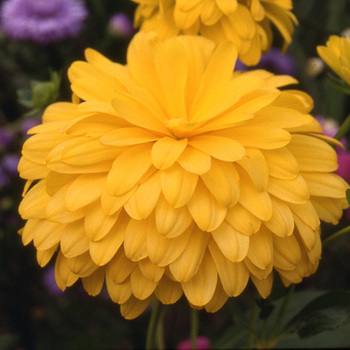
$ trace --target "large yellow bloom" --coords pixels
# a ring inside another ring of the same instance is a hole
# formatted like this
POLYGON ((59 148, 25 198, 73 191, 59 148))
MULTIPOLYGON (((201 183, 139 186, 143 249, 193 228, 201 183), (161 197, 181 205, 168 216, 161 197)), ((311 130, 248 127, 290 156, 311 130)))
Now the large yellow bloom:
POLYGON ((146 31, 158 31, 163 39, 180 34, 200 34, 218 43, 228 40, 234 43, 238 50, 238 56, 246 65, 253 65, 258 63, 262 52, 266 52, 270 49, 273 38, 272 22, 282 35, 284 40, 284 51, 291 42, 291 36, 294 30, 294 24, 298 23, 291 11, 293 6, 292 0, 175 0, 131 0, 139 4, 135 16, 135 25, 146 31))
POLYGON ((33 135, 25 142, 19 167, 21 177, 28 179, 25 195, 19 209, 21 216, 28 221, 21 233, 24 245, 34 240, 38 262, 43 267, 57 251, 55 270, 57 283, 62 290, 81 279, 85 289, 91 296, 99 293, 105 281, 111 299, 121 305, 121 312, 127 318, 137 317, 155 296, 164 304, 175 303, 184 293, 191 306, 213 312, 222 307, 228 297, 240 295, 251 277, 262 297, 269 296, 273 280, 273 270, 277 270, 286 285, 297 282, 316 271, 321 253, 319 219, 336 224, 347 206, 345 191, 348 186, 341 178, 333 173, 337 168, 337 156, 317 121, 308 114, 313 105, 310 96, 296 90, 281 90, 277 88, 296 81, 290 77, 273 75, 260 69, 246 73, 233 72, 237 54, 234 44, 227 42, 217 46, 210 40, 196 36, 180 36, 160 42, 153 33, 139 33, 130 44, 126 65, 115 64, 91 49, 86 50, 87 62, 76 62, 68 69, 73 92, 83 102, 54 104, 48 107, 43 116, 43 123, 29 131, 33 135))
POLYGON ((331 35, 325 46, 318 46, 317 49, 319 55, 334 72, 340 77, 350 86, 350 37, 340 37, 335 35, 331 35))

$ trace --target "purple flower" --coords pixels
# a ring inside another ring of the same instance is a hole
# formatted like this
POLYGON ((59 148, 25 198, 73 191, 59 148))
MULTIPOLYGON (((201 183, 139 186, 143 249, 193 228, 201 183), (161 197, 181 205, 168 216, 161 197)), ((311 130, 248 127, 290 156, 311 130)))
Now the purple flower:
POLYGON ((19 155, 13 154, 5 154, 2 159, 1 161, 1 165, 2 167, 8 175, 12 176, 16 176, 18 175, 17 166, 18 168, 19 159, 19 155))
POLYGON ((0 148, 6 148, 13 142, 14 138, 14 134, 12 131, 5 129, 0 129, 0 148))
POLYGON ((29 130, 34 127, 40 124, 40 121, 34 118, 27 118, 25 119, 24 119, 21 125, 21 131, 23 135, 26 135, 29 130))
MULTIPOLYGON (((211 349, 211 343, 209 339, 207 337, 203 336, 198 336, 200 337, 197 337, 196 345, 196 349, 199 350, 206 350, 211 349)), ((191 348, 191 342, 190 338, 179 343, 176 348, 178 350, 190 350, 191 348)))
POLYGON ((120 37, 126 37, 124 38, 130 37, 133 35, 134 31, 133 25, 131 20, 126 14, 122 13, 118 13, 114 15, 110 18, 110 19, 108 27, 111 34, 120 37))
POLYGON ((350 181, 350 153, 346 151, 340 151, 342 152, 338 152, 338 162, 339 166, 337 170, 336 169, 336 173, 349 183, 350 181))
POLYGON ((62 294, 63 293, 62 291, 57 285, 55 278, 55 271, 53 266, 50 266, 45 272, 43 276, 43 283, 49 292, 51 294, 54 296, 58 296, 62 294))
POLYGON ((256 68, 260 68, 265 69, 272 72, 276 74, 289 75, 294 76, 296 73, 296 64, 294 60, 290 55, 281 53, 278 49, 273 48, 267 53, 262 55, 260 60, 256 68))
POLYGON ((2 5, 0 10, 1 26, 5 33, 14 40, 23 41, 32 41, 44 44, 55 42, 70 37, 75 36, 81 28, 84 20, 88 14, 84 4, 80 1, 76 0, 5 0, 2 5))

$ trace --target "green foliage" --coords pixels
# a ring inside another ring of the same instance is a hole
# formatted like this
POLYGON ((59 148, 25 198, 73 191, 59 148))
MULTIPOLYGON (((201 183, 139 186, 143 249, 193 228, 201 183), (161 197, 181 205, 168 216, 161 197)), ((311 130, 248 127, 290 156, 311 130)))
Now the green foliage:
POLYGON ((333 291, 316 298, 309 303, 293 318, 289 321, 285 328, 284 332, 291 333, 297 333, 300 338, 306 338, 314 336, 322 332, 334 330, 350 323, 350 292, 346 291, 333 291))

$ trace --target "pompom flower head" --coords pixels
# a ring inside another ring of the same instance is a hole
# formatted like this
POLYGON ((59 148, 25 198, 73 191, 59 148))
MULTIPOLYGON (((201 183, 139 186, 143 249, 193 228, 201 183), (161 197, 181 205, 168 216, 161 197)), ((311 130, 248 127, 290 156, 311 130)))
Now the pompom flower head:
POLYGON ((317 49, 319 55, 332 70, 350 86, 350 37, 340 37, 335 35, 331 35, 325 46, 318 46, 317 49))
POLYGON ((228 40, 234 43, 238 49, 239 59, 247 65, 254 65, 258 63, 261 55, 270 49, 273 38, 273 31, 271 23, 278 29, 284 40, 283 51, 287 48, 291 41, 291 36, 294 30, 294 25, 298 22, 291 11, 293 6, 291 0, 234 0, 228 1, 220 0, 131 0, 139 4, 135 16, 135 25, 146 31, 158 31, 163 39, 180 34, 200 34, 218 43, 228 40))
POLYGON ((309 113, 312 107, 311 97, 299 91, 278 88, 296 81, 289 76, 275 76, 267 71, 233 72, 237 51, 234 44, 226 42, 217 46, 210 40, 197 36, 180 36, 161 41, 155 34, 141 32, 131 41, 125 66, 112 62, 91 49, 86 50, 86 62, 76 62, 68 69, 75 103, 56 103, 46 108, 42 124, 31 129, 32 136, 24 143, 19 169, 21 177, 28 180, 19 210, 26 224, 20 232, 24 244, 34 243, 39 264, 44 267, 56 252, 55 272, 58 285, 63 289, 81 279, 85 289, 91 296, 99 293, 105 281, 110 298, 121 305, 121 313, 127 318, 138 317, 155 296, 164 304, 174 303, 184 294, 191 306, 213 312, 221 308, 228 297, 240 295, 250 278, 264 298, 271 292, 274 269, 278 272, 285 284, 297 283, 316 270, 321 254, 320 219, 336 224, 347 206, 345 195, 348 184, 334 173, 338 166, 336 152, 327 142, 333 140, 325 136, 320 125, 309 113))
POLYGON ((83 22, 87 15, 87 11, 84 4, 79 0, 5 0, 2 5, 0 14, 1 20, 1 27, 8 36, 14 40, 23 41, 31 41, 46 44, 62 40, 76 35, 82 27, 83 22))

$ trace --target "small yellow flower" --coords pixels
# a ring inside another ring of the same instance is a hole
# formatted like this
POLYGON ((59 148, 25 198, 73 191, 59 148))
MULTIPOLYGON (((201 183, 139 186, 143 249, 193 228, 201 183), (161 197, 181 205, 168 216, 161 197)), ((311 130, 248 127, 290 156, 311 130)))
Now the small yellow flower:
POLYGON ((226 42, 217 46, 210 40, 197 36, 179 36, 162 41, 152 33, 138 33, 129 46, 126 66, 112 62, 91 49, 86 50, 86 62, 76 62, 68 69, 75 103, 55 103, 48 107, 43 116, 43 123, 30 131, 32 135, 24 144, 19 169, 21 177, 28 180, 19 210, 26 223, 20 233, 24 244, 35 243, 39 265, 45 266, 56 252, 55 276, 61 290, 81 279, 85 290, 92 295, 98 295, 105 281, 111 299, 120 305, 123 316, 131 319, 142 313, 154 296, 164 304, 174 303, 184 294, 192 306, 214 312, 221 308, 228 298, 241 294, 250 278, 262 296, 267 297, 271 291, 274 269, 278 272, 285 284, 297 283, 317 269, 321 253, 320 219, 336 224, 347 206, 345 195, 348 184, 333 173, 337 168, 337 154, 327 142, 337 142, 323 135, 321 126, 309 113, 312 107, 311 97, 299 91, 278 88, 297 81, 287 76, 277 76, 262 70, 247 72, 234 72, 237 51, 234 44, 226 42))
POLYGON ((228 40, 234 43, 238 50, 238 58, 248 65, 254 65, 258 63, 261 55, 270 49, 273 38, 271 23, 278 29, 284 40, 283 51, 289 46, 294 28, 297 21, 291 11, 293 6, 292 0, 174 0, 131 0, 139 4, 135 16, 135 26, 141 26, 142 31, 158 31, 162 39, 181 34, 189 34, 193 35, 200 34, 218 43, 228 40))
POLYGON ((317 49, 319 55, 332 70, 350 86, 350 37, 340 37, 335 35, 331 35, 325 46, 318 46, 317 49))

